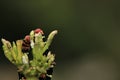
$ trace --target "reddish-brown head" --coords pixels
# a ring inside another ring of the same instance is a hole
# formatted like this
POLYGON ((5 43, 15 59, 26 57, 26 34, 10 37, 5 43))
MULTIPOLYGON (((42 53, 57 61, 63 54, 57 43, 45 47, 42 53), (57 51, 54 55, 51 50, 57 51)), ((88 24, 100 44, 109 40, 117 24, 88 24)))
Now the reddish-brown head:
POLYGON ((33 31, 37 34, 38 33, 44 34, 42 30, 43 29, 38 28, 33 31))
POLYGON ((24 39, 24 40, 29 41, 30 41, 30 36, 28 35, 26 35, 24 39))

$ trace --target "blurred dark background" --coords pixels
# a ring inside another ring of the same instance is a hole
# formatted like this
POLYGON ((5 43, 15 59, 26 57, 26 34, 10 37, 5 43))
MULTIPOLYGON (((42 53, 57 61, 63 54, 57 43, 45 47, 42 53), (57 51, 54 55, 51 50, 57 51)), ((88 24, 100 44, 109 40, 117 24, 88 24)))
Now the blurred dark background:
MULTIPOLYGON (((53 80, 76 80, 74 79, 81 80, 120 80, 120 1, 118 0, 0 0, 0 38, 4 38, 10 41, 15 41, 15 40, 24 38, 25 35, 29 34, 30 31, 34 29, 39 28, 43 29, 44 32, 46 36, 53 30, 57 29, 59 32, 56 36, 50 48, 51 51, 56 54, 56 60, 57 64, 54 70, 53 80)), ((0 43, 0 80, 18 80, 16 69, 16 67, 7 60, 4 55, 2 49, 2 43, 0 43)))

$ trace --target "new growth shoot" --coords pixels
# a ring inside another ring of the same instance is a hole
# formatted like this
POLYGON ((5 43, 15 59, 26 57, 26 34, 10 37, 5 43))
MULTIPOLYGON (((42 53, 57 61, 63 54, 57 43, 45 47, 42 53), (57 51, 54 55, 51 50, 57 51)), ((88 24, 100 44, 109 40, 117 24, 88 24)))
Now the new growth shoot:
POLYGON ((58 32, 57 30, 52 31, 48 36, 47 40, 46 41, 42 40, 45 38, 44 33, 39 27, 38 29, 32 30, 29 35, 26 35, 24 39, 13 41, 12 43, 7 40, 3 39, 3 38, 1 39, 3 44, 3 48, 4 54, 9 61, 14 64, 17 68, 17 70, 19 74, 23 74, 24 76, 19 80, 50 80, 52 76, 52 72, 53 68, 55 65, 55 55, 50 51, 49 50, 49 46, 50 46, 52 41, 54 37, 58 32), (50 72, 51 70, 51 74, 50 72))

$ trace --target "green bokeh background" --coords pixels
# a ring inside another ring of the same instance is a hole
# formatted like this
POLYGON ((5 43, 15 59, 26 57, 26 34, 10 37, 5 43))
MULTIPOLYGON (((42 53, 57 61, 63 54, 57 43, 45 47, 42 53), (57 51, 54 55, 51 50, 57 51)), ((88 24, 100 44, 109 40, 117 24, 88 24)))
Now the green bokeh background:
MULTIPOLYGON (((0 38, 3 38, 7 39, 11 41, 19 39, 24 38, 25 35, 29 34, 30 31, 39 27, 43 30, 46 36, 53 30, 57 29, 59 32, 56 36, 50 48, 51 51, 56 54, 56 62, 57 64, 54 70, 53 80, 76 80, 74 79, 81 80, 120 80, 120 25, 120 1, 118 0, 0 0, 0 38)), ((10 63, 5 57, 3 54, 2 48, 2 44, 0 42, 0 51, 0 80, 17 80, 17 74, 15 66, 10 63)))

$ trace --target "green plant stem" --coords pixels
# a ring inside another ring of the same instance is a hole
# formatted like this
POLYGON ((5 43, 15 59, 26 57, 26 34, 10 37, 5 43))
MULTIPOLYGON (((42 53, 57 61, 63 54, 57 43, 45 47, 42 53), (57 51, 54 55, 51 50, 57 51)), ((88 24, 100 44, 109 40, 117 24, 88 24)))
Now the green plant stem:
POLYGON ((40 80, 36 77, 32 76, 33 77, 26 77, 26 80, 40 80))

